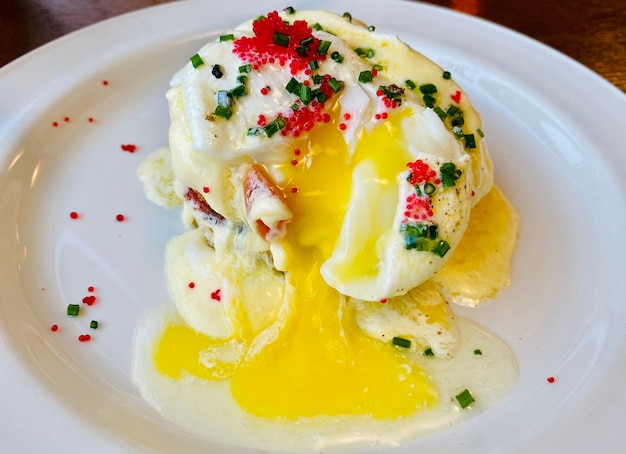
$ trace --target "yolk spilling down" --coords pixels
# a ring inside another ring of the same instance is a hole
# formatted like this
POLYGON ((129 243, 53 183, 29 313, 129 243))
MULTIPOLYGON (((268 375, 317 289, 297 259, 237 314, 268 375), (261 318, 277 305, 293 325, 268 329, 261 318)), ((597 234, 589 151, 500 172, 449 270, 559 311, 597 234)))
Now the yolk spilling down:
MULTIPOLYGON (((361 138, 352 159, 349 163, 347 147, 339 131, 336 113, 333 121, 315 128, 307 140, 296 144, 302 152, 301 159, 310 159, 310 166, 288 164, 281 169, 288 176, 284 192, 294 216, 283 242, 287 258, 290 306, 294 312, 277 340, 248 362, 238 364, 215 362, 213 371, 198 361, 206 351, 225 344, 180 325, 169 325, 155 351, 155 361, 160 373, 176 379, 186 374, 208 379, 231 375, 231 389, 233 396, 242 408, 258 416, 298 418, 320 415, 367 414, 380 418, 410 415, 416 411, 436 404, 437 393, 428 376, 397 347, 368 337, 356 325, 354 314, 344 297, 325 283, 320 274, 320 266, 329 256, 337 239, 350 195, 350 178, 356 163, 368 159, 373 161, 379 177, 374 183, 382 187, 397 185, 396 177, 410 159, 397 133, 398 123, 411 111, 402 111, 361 138)), ((372 236, 354 256, 354 267, 346 268, 345 273, 368 273, 378 262, 374 245, 378 231, 369 231, 372 236)), ((242 322, 238 335, 249 343, 251 333, 242 322)), ((434 316, 439 309, 435 306, 431 308, 434 316)))

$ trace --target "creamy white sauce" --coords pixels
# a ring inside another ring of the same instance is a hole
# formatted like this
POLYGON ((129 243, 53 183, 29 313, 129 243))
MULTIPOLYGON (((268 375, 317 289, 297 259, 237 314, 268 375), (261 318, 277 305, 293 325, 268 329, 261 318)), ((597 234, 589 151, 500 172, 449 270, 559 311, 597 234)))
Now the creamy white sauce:
POLYGON ((518 371, 512 352, 500 339, 466 318, 456 317, 459 336, 458 346, 449 358, 425 357, 419 353, 411 353, 419 364, 435 382, 439 392, 439 405, 435 408, 406 418, 390 419, 375 419, 367 416, 319 417, 290 421, 278 418, 272 419, 259 418, 244 412, 232 399, 228 380, 211 381, 190 377, 174 380, 164 377, 154 368, 152 351, 167 322, 178 318, 175 308, 169 304, 159 306, 144 317, 137 329, 133 371, 133 379, 145 398, 165 417, 183 428, 205 436, 211 440, 235 445, 272 451, 293 452, 345 452, 374 447, 395 447, 417 438, 452 426, 475 416, 504 398, 516 384, 518 371), (454 397, 466 389, 472 393, 476 402, 462 410, 454 397), (482 355, 474 354, 475 349, 480 349, 482 355))

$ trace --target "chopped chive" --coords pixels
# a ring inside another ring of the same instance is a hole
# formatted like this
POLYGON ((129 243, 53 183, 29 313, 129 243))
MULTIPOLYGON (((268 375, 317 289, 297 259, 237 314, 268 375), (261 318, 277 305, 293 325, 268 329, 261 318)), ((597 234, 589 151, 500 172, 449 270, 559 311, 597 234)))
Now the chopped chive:
POLYGON ((232 97, 233 98, 238 98, 247 94, 247 91, 245 86, 243 85, 239 85, 230 91, 229 93, 232 97))
POLYGON ((369 58, 373 58, 375 54, 375 51, 373 49, 369 48, 366 53, 366 57, 369 58))
POLYGON ((226 107, 230 107, 232 104, 232 98, 227 90, 219 90, 217 94, 217 102, 218 106, 226 107))
POLYGON ((268 137, 272 137, 275 133, 279 131, 280 128, 278 126, 275 122, 269 122, 264 128, 265 133, 268 137))
POLYGON ((424 105, 429 108, 433 108, 435 106, 436 100, 434 97, 429 94, 424 94, 423 97, 424 105))
POLYGON ((300 46, 296 48, 296 52, 299 57, 304 58, 308 56, 309 49, 306 47, 300 46))
POLYGON ((77 316, 79 314, 80 310, 80 306, 77 304, 69 304, 67 307, 67 315, 73 316, 77 316))
POLYGON ((319 88, 317 88, 313 90, 312 89, 311 96, 312 99, 316 99, 319 103, 323 103, 326 102, 327 98, 326 94, 319 88))
POLYGON ((471 149, 477 148, 476 147, 475 136, 472 134, 465 134, 464 137, 465 144, 466 148, 471 149))
POLYGON ((299 42, 300 46, 307 47, 313 42, 313 37, 311 36, 306 36, 308 37, 304 38, 299 42))
POLYGON ((372 71, 367 70, 360 72, 360 73, 358 77, 358 81, 362 83, 368 83, 372 81, 373 79, 373 75, 372 71))
POLYGON ((451 122, 452 126, 463 126, 465 121, 463 115, 458 115, 454 118, 453 118, 451 122))
POLYGON ((326 55, 332 43, 330 41, 324 40, 320 40, 317 51, 319 55, 326 55))
POLYGON ((393 345, 396 345, 405 348, 410 348, 411 344, 410 340, 399 337, 393 337, 392 342, 393 345))
POLYGON ((311 70, 314 71, 318 69, 319 69, 319 64, 317 60, 311 60, 308 65, 311 70))
POLYGON ((484 137, 484 133, 479 127, 476 131, 478 135, 482 138, 484 137))
POLYGON ((453 105, 451 105, 446 111, 449 116, 455 116, 460 110, 459 108, 453 105))
POLYGON ((460 393, 455 396, 456 399, 461 408, 464 409, 476 401, 475 400, 468 389, 465 389, 460 393))
POLYGON ((451 248, 450 244, 446 241, 442 239, 441 239, 436 242, 435 246, 432 247, 431 252, 440 257, 444 257, 444 256, 451 248))
POLYGON ((324 76, 317 74, 316 73, 313 77, 313 80, 314 84, 318 85, 321 84, 324 79, 324 76))
POLYGON ((215 111, 215 115, 223 118, 228 119, 232 116, 232 108, 224 105, 217 105, 215 111))
POLYGON ((333 77, 328 82, 329 85, 335 94, 342 90, 344 84, 333 77))
POLYGON ((416 88, 416 84, 412 80, 408 79, 405 81, 405 85, 411 90, 414 90, 416 88))
POLYGON ((291 6, 289 6, 285 8, 285 12, 290 15, 293 15, 295 13, 295 9, 291 6))
POLYGON ((425 183, 424 186, 424 191, 427 195, 431 195, 435 192, 436 188, 435 185, 434 185, 430 183, 425 183))
POLYGON ((337 51, 335 51, 331 53, 331 59, 338 63, 342 63, 344 59, 344 57, 337 51))
MULTIPOLYGON (((405 243, 405 248, 409 250, 414 249, 418 251, 429 251, 434 252, 433 249, 438 247, 439 243, 437 240, 438 232, 438 227, 434 224, 427 224, 405 223, 400 226, 400 231, 403 235, 405 243)), ((440 246, 441 249, 444 254, 443 249, 444 246, 440 246)))
POLYGON ((220 35, 219 40, 220 42, 233 41, 235 38, 236 37, 232 34, 231 34, 220 35))
POLYGON ((312 30, 319 31, 323 30, 322 26, 318 23, 316 23, 311 26, 312 30))
POLYGON ((388 86, 379 86, 379 88, 388 99, 392 101, 401 102, 404 91, 405 90, 393 84, 388 86))
POLYGON ((237 82, 244 85, 247 83, 247 76, 242 74, 237 77, 237 82))
POLYGON ((350 23, 352 20, 352 15, 348 12, 344 12, 343 15, 344 18, 347 19, 350 23))
POLYGON ((95 329, 97 329, 99 324, 98 321, 94 320, 93 319, 90 323, 90 328, 95 329))
POLYGON ((252 70, 252 66, 251 64, 247 64, 245 65, 239 66, 238 71, 243 74, 244 73, 248 73, 252 70))
POLYGON ((450 78, 451 80, 451 73, 448 71, 444 71, 442 74, 443 79, 449 80, 450 78))
POLYGON ((432 348, 428 347, 428 348, 424 350, 423 355, 426 356, 434 356, 434 351, 433 353, 432 348))
POLYGON ((367 27, 368 31, 372 32, 376 30, 375 29, 376 27, 372 25, 371 25, 367 27))
POLYGON ((482 351, 479 349, 475 349, 474 352, 475 355, 482 355, 482 351))
POLYGON ((248 129, 247 134, 249 136, 257 136, 262 135, 265 133, 264 128, 260 127, 253 127, 248 129))
POLYGON ((300 99, 305 105, 310 103, 311 99, 311 88, 305 84, 301 84, 300 86, 299 95, 300 99))
POLYGON ((422 84, 424 85, 420 85, 419 89, 422 94, 432 94, 437 93, 437 87, 433 84, 422 84))
POLYGON ((358 56, 363 57, 366 55, 366 51, 363 49, 359 47, 358 46, 355 50, 355 52, 358 56))
POLYGON ((204 62, 202 58, 197 53, 190 57, 190 61, 191 61, 193 67, 197 69, 198 68, 204 64, 204 62))
POLYGON ((428 232, 426 224, 410 224, 406 223, 401 225, 401 232, 413 238, 423 238, 427 236, 428 232))
POLYGON ((288 47, 289 45, 290 40, 290 36, 281 32, 277 31, 274 31, 273 40, 274 44, 276 44, 283 47, 288 47))
POLYGON ((442 121, 445 120, 445 119, 447 116, 446 112, 438 106, 433 108, 434 111, 439 117, 442 121))
POLYGON ((296 79, 292 77, 285 87, 285 88, 288 92, 292 94, 296 94, 299 90, 300 84, 296 79))
POLYGON ((271 137, 277 132, 282 129, 286 126, 286 120, 281 116, 276 118, 276 119, 269 123, 263 128, 267 137, 271 137))
POLYGON ((462 171, 456 168, 455 164, 451 162, 443 164, 440 168, 441 179, 444 187, 453 187, 455 184, 457 179, 461 177, 462 171))
POLYGON ((374 64, 372 68, 375 70, 380 71, 384 70, 383 69, 382 65, 378 64, 374 64))

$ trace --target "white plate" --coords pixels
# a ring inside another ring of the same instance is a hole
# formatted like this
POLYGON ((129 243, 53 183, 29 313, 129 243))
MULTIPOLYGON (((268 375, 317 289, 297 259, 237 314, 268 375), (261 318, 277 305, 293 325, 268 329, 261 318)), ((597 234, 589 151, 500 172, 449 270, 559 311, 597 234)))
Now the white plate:
MULTIPOLYGON (((149 151, 167 142, 168 115, 164 95, 170 77, 202 43, 250 17, 286 6, 283 1, 270 0, 261 8, 252 0, 234 2, 198 1, 175 3, 126 15, 71 34, 21 58, 0 70, 0 255, 1 259, 0 290, 0 447, 15 452, 127 452, 137 450, 190 453, 218 449, 213 443, 197 439, 160 419, 141 399, 129 379, 134 325, 150 307, 167 299, 162 270, 162 256, 166 240, 181 228, 177 212, 166 212, 147 202, 135 177, 136 167, 149 151), (97 303, 91 307, 80 303, 90 285, 96 286, 97 303), (64 314, 69 303, 82 304, 82 314, 73 320, 64 314), (121 144, 137 144, 136 153, 122 152, 121 144), (78 342, 79 334, 92 334, 92 342, 78 342), (97 331, 88 327, 92 318, 101 322, 97 331), (71 210, 81 213, 78 220, 69 219, 71 210), (116 222, 118 212, 127 216, 126 222, 116 222)), ((622 448, 620 426, 626 406, 622 385, 626 379, 626 296, 621 279, 626 255, 625 153, 624 146, 626 96, 598 76, 564 56, 514 32, 468 16, 413 2, 312 0, 291 2, 298 9, 319 7, 352 14, 381 31, 395 33, 452 72, 481 111, 496 170, 496 180, 521 213, 522 225, 512 284, 494 303, 477 310, 458 310, 499 334, 516 352, 521 371, 520 382, 506 401, 467 423, 420 440, 398 452, 514 452, 616 452, 622 448)))

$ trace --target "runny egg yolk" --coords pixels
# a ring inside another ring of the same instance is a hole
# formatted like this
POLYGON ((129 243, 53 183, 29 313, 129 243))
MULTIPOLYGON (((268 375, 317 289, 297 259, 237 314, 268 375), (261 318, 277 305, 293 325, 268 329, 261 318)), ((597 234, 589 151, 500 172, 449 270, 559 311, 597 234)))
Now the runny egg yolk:
MULTIPOLYGON (((362 332, 356 324, 354 310, 338 292, 326 284, 320 273, 320 266, 331 254, 340 233, 344 215, 350 198, 352 172, 358 163, 371 159, 377 172, 376 183, 397 193, 397 176, 411 159, 405 150, 399 130, 402 119, 411 113, 409 109, 392 115, 369 132, 363 133, 352 157, 335 121, 315 127, 306 141, 301 141, 295 146, 302 150, 302 160, 296 165, 288 164, 277 169, 286 176, 284 192, 294 216, 283 242, 286 256, 289 299, 292 312, 278 339, 247 362, 240 362, 230 377, 232 396, 243 409, 258 416, 295 418, 322 415, 368 414, 380 418, 406 416, 437 404, 437 392, 429 376, 398 347, 372 339, 362 332)), ((220 375, 199 363, 199 356, 216 347, 215 341, 186 327, 169 325, 155 350, 155 361, 158 371, 176 379, 184 372, 203 378, 215 378, 220 375)), ((375 247, 376 239, 391 219, 375 221, 370 226, 364 225, 368 235, 361 249, 355 252, 350 266, 340 271, 347 277, 373 272, 378 262, 375 247)), ((249 344, 252 333, 244 328, 238 333, 249 344)), ((229 367, 217 361, 216 366, 225 370, 229 367)))

